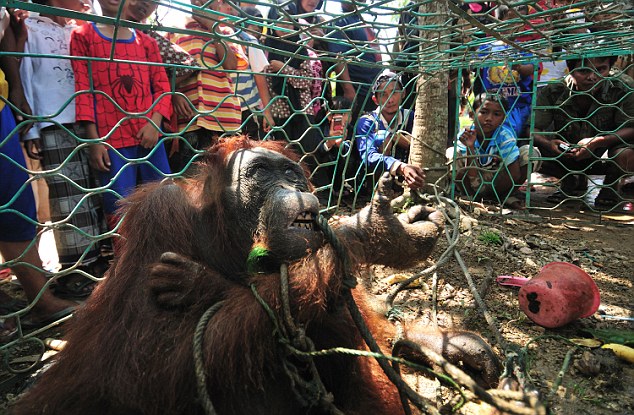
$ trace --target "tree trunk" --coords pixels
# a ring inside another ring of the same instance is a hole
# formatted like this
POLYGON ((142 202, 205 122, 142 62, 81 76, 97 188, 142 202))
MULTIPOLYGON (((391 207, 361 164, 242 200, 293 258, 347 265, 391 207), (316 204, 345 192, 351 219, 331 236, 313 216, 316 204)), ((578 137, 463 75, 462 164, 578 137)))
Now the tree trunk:
MULTIPOLYGON (((436 70, 432 73, 428 73, 424 68, 423 62, 419 61, 421 72, 417 85, 417 95, 414 125, 412 134, 414 138, 411 144, 410 157, 410 163, 426 169, 427 183, 432 184, 445 174, 445 154, 448 130, 448 88, 449 70, 436 70)), ((419 25, 426 27, 435 26, 440 30, 420 30, 421 48, 428 57, 432 52, 429 47, 433 45, 438 57, 442 57, 448 46, 446 41, 438 41, 446 38, 449 32, 448 27, 448 8, 445 1, 422 2, 418 11, 423 15, 419 17, 419 25)), ((445 183, 439 183, 442 187, 445 183)))

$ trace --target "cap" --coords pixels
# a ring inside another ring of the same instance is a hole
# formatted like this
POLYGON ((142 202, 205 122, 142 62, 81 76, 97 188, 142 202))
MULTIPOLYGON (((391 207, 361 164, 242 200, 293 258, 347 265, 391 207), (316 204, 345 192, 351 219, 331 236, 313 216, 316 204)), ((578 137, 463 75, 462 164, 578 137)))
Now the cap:
POLYGON ((380 74, 376 79, 373 85, 372 89, 372 93, 375 94, 378 92, 382 84, 387 84, 395 80, 402 89, 403 87, 401 76, 389 70, 386 70, 380 74))

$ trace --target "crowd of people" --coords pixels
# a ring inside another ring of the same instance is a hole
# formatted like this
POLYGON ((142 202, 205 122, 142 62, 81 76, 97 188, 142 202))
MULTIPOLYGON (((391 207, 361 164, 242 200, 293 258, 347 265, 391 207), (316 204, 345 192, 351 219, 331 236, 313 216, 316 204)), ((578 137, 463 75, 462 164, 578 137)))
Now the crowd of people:
MULTIPOLYGON (((137 185, 172 175, 194 175, 198 154, 222 137, 243 133, 254 139, 285 140, 303 158, 321 202, 329 202, 319 191, 332 186, 343 191, 345 178, 378 177, 386 171, 414 190, 425 185, 424 171, 408 159, 414 116, 412 71, 407 62, 390 62, 404 71, 383 70, 383 56, 372 28, 363 22, 358 7, 362 2, 341 1, 342 17, 328 23, 320 14, 321 1, 303 0, 271 8, 266 20, 259 9, 224 0, 191 0, 192 12, 181 31, 140 30, 113 24, 117 19, 143 23, 156 11, 157 3, 146 0, 99 0, 100 10, 109 23, 82 22, 51 14, 2 10, 2 51, 16 53, 3 56, 0 83, 2 93, 0 205, 8 207, 0 216, 0 251, 6 262, 16 259, 30 265, 12 267, 31 302, 47 283, 31 241, 35 238, 38 220, 22 148, 28 158, 40 160, 44 170, 56 172, 46 176, 55 240, 62 268, 54 290, 46 289, 22 326, 38 326, 72 311, 76 300, 89 295, 94 281, 84 274, 101 275, 100 253, 103 232, 117 230, 117 201, 127 196, 137 185)), ((634 82, 622 72, 611 77, 615 57, 581 59, 536 65, 528 53, 510 56, 522 64, 480 67, 472 73, 463 70, 462 97, 471 94, 476 98, 469 107, 473 125, 461 131, 450 123, 447 155, 456 170, 455 179, 459 189, 472 198, 491 197, 514 208, 523 208, 521 189, 529 173, 541 169, 561 179, 561 191, 552 196, 557 203, 583 188, 586 174, 606 174, 605 184, 594 205, 611 208, 621 202, 620 178, 634 171, 634 82), (531 115, 535 115, 534 148, 529 145, 531 115), (532 105, 533 84, 539 81, 535 109, 532 105)), ((95 12, 81 0, 35 0, 39 4, 86 13, 95 12)), ((485 59, 511 55, 507 43, 495 42, 481 45, 475 53, 485 59)), ((457 112, 456 96, 450 94, 449 106, 457 112)), ((400 48, 412 49, 411 38, 400 48)))

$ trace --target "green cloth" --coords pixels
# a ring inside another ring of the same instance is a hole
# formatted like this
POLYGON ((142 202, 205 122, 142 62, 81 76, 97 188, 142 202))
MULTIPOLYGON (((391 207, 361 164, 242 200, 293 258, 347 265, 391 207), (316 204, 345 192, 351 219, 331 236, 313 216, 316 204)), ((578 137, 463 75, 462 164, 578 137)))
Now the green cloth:
POLYGON ((538 92, 535 110, 535 129, 542 131, 555 132, 559 134, 560 138, 572 143, 577 143, 580 139, 608 134, 622 128, 629 127, 634 127, 634 80, 625 74, 621 74, 616 77, 604 80, 598 93, 593 94, 595 98, 587 111, 581 111, 577 99, 585 94, 573 92, 570 74, 560 83, 547 85, 538 92))

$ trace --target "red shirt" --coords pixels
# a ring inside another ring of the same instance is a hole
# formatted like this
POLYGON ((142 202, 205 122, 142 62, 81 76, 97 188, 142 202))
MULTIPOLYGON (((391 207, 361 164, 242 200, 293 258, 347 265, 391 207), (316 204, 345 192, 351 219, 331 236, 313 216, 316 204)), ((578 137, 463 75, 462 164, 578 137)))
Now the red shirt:
MULTIPOLYGON (((162 63, 158 47, 155 40, 139 31, 134 30, 131 40, 116 40, 113 58, 132 62, 73 60, 72 64, 75 75, 76 92, 90 91, 93 82, 93 90, 102 92, 87 92, 76 95, 76 121, 90 121, 95 123, 100 137, 107 137, 106 141, 115 148, 131 147, 140 143, 136 136, 139 130, 148 123, 147 119, 135 115, 151 117, 153 113, 158 112, 166 119, 170 118, 172 111, 170 95, 160 96, 170 91, 170 86, 164 69, 160 66, 143 65, 137 62, 151 62, 162 63)), ((76 28, 71 34, 70 53, 74 56, 111 59, 112 39, 101 34, 93 22, 76 28)))

